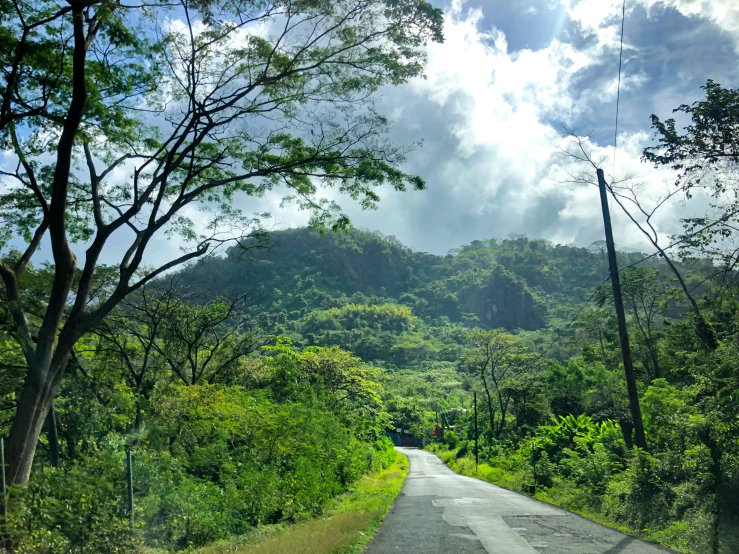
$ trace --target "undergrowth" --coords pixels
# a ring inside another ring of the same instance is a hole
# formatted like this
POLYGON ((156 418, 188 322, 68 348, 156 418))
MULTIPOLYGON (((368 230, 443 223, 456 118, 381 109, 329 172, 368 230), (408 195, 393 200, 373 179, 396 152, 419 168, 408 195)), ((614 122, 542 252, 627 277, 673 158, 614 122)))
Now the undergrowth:
POLYGON ((408 462, 406 456, 398 455, 397 461, 387 470, 362 477, 350 490, 333 501, 322 517, 304 521, 291 525, 277 525, 260 527, 248 535, 196 550, 191 554, 356 554, 361 553, 378 528, 402 487, 408 470, 408 462))

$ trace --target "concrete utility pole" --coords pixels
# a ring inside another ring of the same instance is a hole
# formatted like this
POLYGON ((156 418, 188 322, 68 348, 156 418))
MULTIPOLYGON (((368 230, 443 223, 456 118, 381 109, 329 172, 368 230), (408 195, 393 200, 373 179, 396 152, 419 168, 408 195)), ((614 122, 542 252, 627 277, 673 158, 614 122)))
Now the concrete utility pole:
POLYGON ((618 325, 619 336, 623 359, 630 409, 634 427, 636 445, 643 449, 647 448, 639 402, 627 330, 615 249, 608 202, 607 189, 603 169, 597 169, 597 173, 604 224, 611 280, 618 325))

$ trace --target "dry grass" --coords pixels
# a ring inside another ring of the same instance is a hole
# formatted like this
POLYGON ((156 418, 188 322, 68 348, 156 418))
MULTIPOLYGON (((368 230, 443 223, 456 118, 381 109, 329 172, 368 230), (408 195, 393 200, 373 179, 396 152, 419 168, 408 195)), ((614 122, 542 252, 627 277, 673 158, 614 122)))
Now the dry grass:
POLYGON ((323 517, 298 523, 291 526, 278 526, 261 528, 247 536, 224 543, 197 550, 195 554, 355 554, 361 552, 372 537, 401 489, 407 473, 408 465, 406 456, 399 455, 396 464, 384 472, 363 477, 352 490, 339 498, 323 517))
POLYGON ((376 515, 372 513, 350 513, 341 513, 331 517, 301 523, 294 526, 288 531, 279 534, 265 541, 237 551, 240 554, 323 554, 344 551, 355 543, 362 532, 376 515))

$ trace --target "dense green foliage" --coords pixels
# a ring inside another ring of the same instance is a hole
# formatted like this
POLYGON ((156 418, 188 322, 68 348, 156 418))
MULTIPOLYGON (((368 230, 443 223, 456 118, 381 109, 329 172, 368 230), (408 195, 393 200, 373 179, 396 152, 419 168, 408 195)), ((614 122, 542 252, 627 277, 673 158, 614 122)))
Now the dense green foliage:
MULTIPOLYGON (((186 275, 187 282, 214 297, 226 290, 231 296, 251 292, 256 306, 265 311, 282 314, 287 321, 297 320, 318 308, 341 307, 349 303, 398 303, 411 307, 414 315, 430 323, 444 317, 453 323, 472 323, 497 328, 537 330, 544 326, 547 315, 556 314, 563 304, 586 295, 603 280, 607 265, 605 258, 596 246, 591 250, 551 244, 546 241, 516 237, 505 240, 476 241, 444 256, 414 252, 398 243, 394 238, 358 231, 321 236, 307 229, 273 232, 267 248, 251 248, 252 243, 248 241, 230 250, 225 258, 209 259, 196 264, 186 275)), ((623 255, 626 263, 636 260, 640 255, 623 255)))
MULTIPOLYGON (((369 232, 324 235, 304 229, 273 233, 271 249, 231 250, 228 256, 198 263, 168 282, 143 290, 106 319, 106 323, 79 346, 56 406, 60 468, 48 467, 53 449, 49 431, 42 436, 43 451, 37 476, 18 498, 17 527, 20 544, 87 551, 116 551, 112 544, 178 549, 246 533, 255 525, 300 519, 315 513, 366 470, 389 463, 381 432, 398 427, 420 434, 438 422, 445 428, 444 441, 465 468, 473 454, 472 393, 477 391, 482 462, 504 485, 537 484, 540 494, 627 527, 684 550, 711 551, 718 536, 729 545, 734 527, 730 498, 737 491, 735 429, 735 301, 732 290, 707 280, 709 264, 685 261, 680 267, 689 283, 702 286, 704 311, 721 341, 715 352, 703 349, 685 302, 667 270, 655 258, 623 272, 623 283, 650 451, 632 450, 631 425, 603 255, 598 244, 587 250, 518 237, 474 243, 442 257, 416 253, 387 238, 369 232), (135 462, 136 529, 131 531, 125 504, 123 451, 131 447, 135 462), (529 331, 518 327, 538 317, 543 319, 529 331), (532 300, 514 305, 509 291, 532 300), (489 306, 495 306, 497 320, 486 318, 489 306), (193 367, 202 378, 189 379, 193 367)), ((10 341, 3 359, 9 365, 22 363, 10 341)), ((642 259, 640 254, 621 254, 624 267, 642 259)), ((34 286, 47 286, 41 270, 34 286)))
POLYGON ((389 441, 381 435, 385 423, 373 370, 361 368, 359 360, 336 348, 313 348, 297 353, 287 341, 279 341, 258 358, 243 361, 240 375, 221 382, 184 385, 173 371, 157 380, 143 408, 135 402, 135 391, 121 383, 106 393, 104 384, 91 380, 108 370, 87 359, 85 374, 70 382, 57 402, 56 415, 65 447, 60 468, 41 466, 29 486, 11 491, 12 532, 19 552, 135 552, 143 543, 169 550, 201 545, 233 535, 244 534, 255 525, 298 520, 321 512, 328 501, 368 471, 387 467, 396 460, 389 441), (124 450, 132 450, 134 463, 135 530, 131 526, 125 503, 124 450), (88 393, 93 386, 105 402, 88 393))

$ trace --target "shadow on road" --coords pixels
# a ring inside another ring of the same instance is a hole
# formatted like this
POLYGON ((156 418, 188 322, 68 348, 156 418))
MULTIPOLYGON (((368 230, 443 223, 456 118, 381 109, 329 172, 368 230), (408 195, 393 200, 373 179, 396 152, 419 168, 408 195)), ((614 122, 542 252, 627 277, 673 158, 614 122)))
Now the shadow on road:
POLYGON ((635 540, 633 537, 625 537, 611 548, 602 554, 617 554, 621 552, 635 540))

